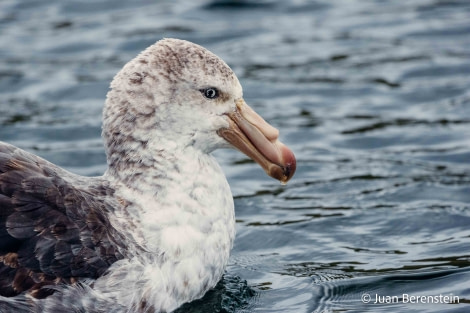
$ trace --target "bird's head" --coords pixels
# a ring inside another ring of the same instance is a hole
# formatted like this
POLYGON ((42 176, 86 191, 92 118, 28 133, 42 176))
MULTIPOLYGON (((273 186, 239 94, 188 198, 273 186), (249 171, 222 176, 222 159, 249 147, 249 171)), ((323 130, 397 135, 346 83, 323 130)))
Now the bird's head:
POLYGON ((268 175, 283 182, 287 182, 295 172, 296 162, 293 152, 280 142, 278 130, 270 125, 250 107, 244 102, 242 88, 236 76, 227 64, 215 55, 202 47, 187 41, 174 39, 163 39, 146 49, 120 71, 113 80, 104 111, 103 135, 107 146, 108 162, 113 162, 113 155, 132 155, 143 148, 147 150, 176 149, 191 146, 208 154, 218 148, 235 147, 258 163, 268 175))

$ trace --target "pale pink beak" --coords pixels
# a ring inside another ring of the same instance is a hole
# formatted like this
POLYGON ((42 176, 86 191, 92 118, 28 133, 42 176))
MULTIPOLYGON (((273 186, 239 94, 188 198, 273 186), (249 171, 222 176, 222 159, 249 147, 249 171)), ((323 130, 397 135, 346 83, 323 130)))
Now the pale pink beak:
POLYGON ((293 176, 296 169, 296 160, 293 152, 278 140, 279 131, 269 124, 241 99, 236 102, 236 110, 226 115, 229 117, 229 127, 220 129, 217 133, 242 152, 258 163, 265 171, 268 175, 285 183, 293 176))

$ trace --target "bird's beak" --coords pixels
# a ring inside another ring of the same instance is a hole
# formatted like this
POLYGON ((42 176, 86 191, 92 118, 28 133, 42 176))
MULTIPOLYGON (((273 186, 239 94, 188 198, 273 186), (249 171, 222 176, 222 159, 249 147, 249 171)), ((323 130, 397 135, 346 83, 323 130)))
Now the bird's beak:
POLYGON ((229 127, 220 129, 217 133, 242 152, 258 163, 265 171, 268 175, 285 183, 293 176, 296 168, 296 160, 293 152, 278 140, 279 131, 268 123, 241 99, 236 102, 236 110, 226 115, 229 117, 229 127))

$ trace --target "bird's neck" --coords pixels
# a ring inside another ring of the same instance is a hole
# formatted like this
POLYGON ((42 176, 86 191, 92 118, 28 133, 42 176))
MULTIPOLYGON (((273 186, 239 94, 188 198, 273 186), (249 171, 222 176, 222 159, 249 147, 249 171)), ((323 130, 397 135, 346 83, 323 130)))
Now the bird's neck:
POLYGON ((146 193, 150 193, 158 191, 165 180, 171 179, 170 174, 181 175, 185 175, 186 165, 190 164, 199 159, 206 159, 211 157, 184 143, 184 137, 180 137, 178 141, 169 139, 165 134, 154 133, 150 139, 148 133, 128 135, 124 133, 114 134, 114 140, 108 140, 105 136, 105 143, 108 167, 106 175, 117 182, 133 189, 146 193))
POLYGON ((166 177, 168 172, 172 171, 176 164, 184 161, 177 157, 176 151, 172 152, 165 151, 157 152, 153 154, 141 148, 142 151, 138 152, 132 150, 126 151, 114 151, 112 155, 108 155, 108 168, 105 175, 119 185, 123 185, 130 189, 135 190, 142 193, 149 194, 157 193, 166 177))

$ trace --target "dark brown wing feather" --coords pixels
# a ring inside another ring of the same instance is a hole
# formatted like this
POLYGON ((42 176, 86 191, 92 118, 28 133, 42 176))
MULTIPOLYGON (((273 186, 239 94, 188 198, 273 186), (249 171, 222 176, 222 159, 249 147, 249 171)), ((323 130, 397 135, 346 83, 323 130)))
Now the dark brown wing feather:
POLYGON ((0 295, 10 297, 29 290, 37 299, 51 294, 52 290, 41 287, 65 283, 72 283, 82 278, 96 278, 103 274, 111 264, 123 257, 121 253, 125 247, 116 243, 123 242, 120 233, 111 226, 107 216, 113 209, 108 199, 112 198, 114 191, 100 178, 82 178, 73 175, 38 157, 13 146, 0 142, 0 295))

